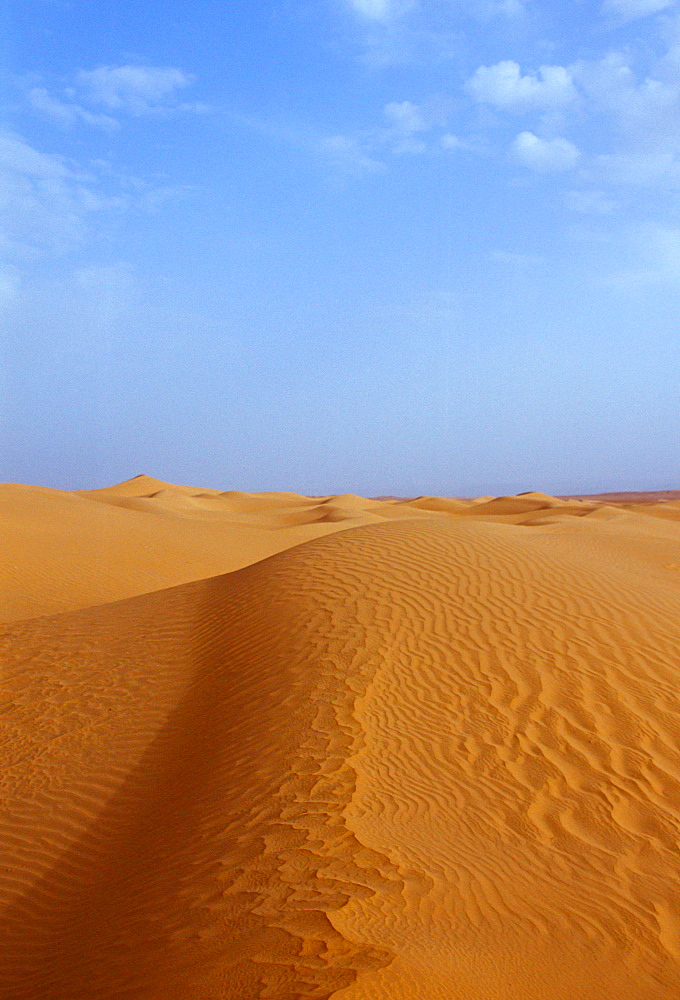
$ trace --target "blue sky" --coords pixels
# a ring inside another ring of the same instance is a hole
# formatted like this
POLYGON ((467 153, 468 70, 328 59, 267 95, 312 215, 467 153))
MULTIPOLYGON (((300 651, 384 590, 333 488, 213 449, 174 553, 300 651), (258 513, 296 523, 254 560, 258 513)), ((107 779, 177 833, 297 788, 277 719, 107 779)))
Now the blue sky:
POLYGON ((604 0, 600 3, 541 0, 163 0, 6 0, 0 19, 2 78, 0 280, 0 478, 66 488, 101 486, 144 472, 168 480, 227 489, 450 495, 680 487, 680 5, 672 0, 604 0))

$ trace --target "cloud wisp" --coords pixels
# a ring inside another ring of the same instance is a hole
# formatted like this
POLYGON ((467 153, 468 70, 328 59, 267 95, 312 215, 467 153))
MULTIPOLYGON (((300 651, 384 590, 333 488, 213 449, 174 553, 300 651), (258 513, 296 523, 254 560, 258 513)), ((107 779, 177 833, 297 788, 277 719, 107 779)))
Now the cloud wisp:
POLYGON ((575 167, 580 157, 580 153, 577 147, 565 138, 559 137, 548 139, 541 138, 530 131, 523 131, 515 139, 512 145, 512 153, 518 162, 532 170, 541 173, 550 173, 566 171, 575 167))
POLYGON ((0 243, 8 254, 19 258, 34 257, 49 251, 60 252, 84 240, 92 213, 123 207, 124 200, 121 196, 108 194, 93 173, 57 154, 41 152, 30 145, 22 136, 4 131, 0 136, 0 176, 2 191, 3 224, 0 233, 0 243))
POLYGON ((439 97, 419 104, 408 100, 388 102, 383 109, 383 123, 351 135, 335 135, 321 139, 321 148, 337 170, 350 176, 360 177, 381 172, 387 168, 387 157, 408 155, 420 155, 442 151, 460 150, 469 148, 465 142, 448 130, 450 102, 439 97))
POLYGON ((92 112, 80 104, 74 101, 65 101, 54 96, 44 87, 31 87, 27 93, 27 99, 30 107, 47 119, 60 126, 72 126, 82 122, 88 125, 108 130, 113 130, 119 128, 119 122, 110 115, 92 112))
POLYGON ((357 178, 379 173, 386 169, 385 163, 370 155, 365 149, 360 138, 338 134, 325 137, 320 140, 319 147, 321 152, 335 172, 345 176, 357 178))
POLYGON ((603 12, 625 22, 636 20, 655 14, 667 9, 673 5, 674 0, 604 0, 603 7, 603 12))
POLYGON ((101 66, 93 70, 79 70, 76 79, 77 87, 89 104, 103 107, 112 112, 142 115, 178 107, 178 92, 191 84, 192 78, 178 68, 129 65, 117 66, 101 66))
POLYGON ((194 83, 194 78, 178 68, 126 64, 117 66, 99 66, 92 70, 78 70, 66 85, 50 89, 44 85, 30 85, 24 88, 26 101, 30 109, 59 127, 71 127, 82 124, 109 131, 120 129, 123 119, 153 115, 168 115, 180 112, 202 112, 206 110, 205 105, 183 101, 180 94, 194 83))
POLYGON ((386 23, 399 17, 418 6, 416 0, 347 0, 351 10, 362 18, 372 22, 386 23))
POLYGON ((340 0, 340 6, 351 15, 354 23, 362 61, 375 69, 412 64, 438 64, 451 61, 460 50, 461 42, 470 25, 473 32, 480 24, 522 19, 528 0, 340 0))
POLYGON ((523 72, 519 63, 511 60, 480 66, 464 84, 464 92, 478 105, 491 107, 502 116, 486 126, 503 126, 504 116, 537 116, 515 139, 512 148, 514 161, 540 172, 559 172, 573 167, 577 161, 583 165, 584 177, 598 184, 627 184, 639 187, 676 187, 680 176, 680 84, 678 74, 680 47, 674 40, 667 51, 653 62, 644 74, 636 72, 633 51, 610 51, 600 58, 576 61, 568 65, 543 65, 535 72, 523 72), (583 138, 583 149, 562 134, 574 128, 583 138))
POLYGON ((561 66, 544 65, 539 68, 538 73, 522 75, 519 64, 509 59, 492 66, 480 66, 466 84, 465 89, 475 100, 512 112, 523 112, 534 109, 563 108, 576 100, 577 93, 569 70, 561 66))
POLYGON ((104 220, 134 210, 147 214, 157 212, 160 206, 187 194, 188 186, 153 183, 138 177, 119 174, 104 160, 91 160, 85 165, 58 153, 41 151, 19 134, 5 130, 0 133, 0 248, 8 260, 25 261, 63 255, 90 242, 96 230, 101 233, 104 220))

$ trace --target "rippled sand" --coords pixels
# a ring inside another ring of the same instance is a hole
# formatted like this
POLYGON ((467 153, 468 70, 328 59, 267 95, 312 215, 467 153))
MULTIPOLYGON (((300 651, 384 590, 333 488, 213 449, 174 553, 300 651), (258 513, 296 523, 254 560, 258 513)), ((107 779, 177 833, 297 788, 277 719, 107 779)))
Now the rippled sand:
POLYGON ((464 501, 427 497, 408 501, 193 490, 139 477, 107 490, 73 493, 14 485, 0 487, 0 527, 3 539, 1 658, 0 996, 5 1000, 301 1000, 678 1000, 680 984, 680 501, 557 500, 539 493, 464 501))

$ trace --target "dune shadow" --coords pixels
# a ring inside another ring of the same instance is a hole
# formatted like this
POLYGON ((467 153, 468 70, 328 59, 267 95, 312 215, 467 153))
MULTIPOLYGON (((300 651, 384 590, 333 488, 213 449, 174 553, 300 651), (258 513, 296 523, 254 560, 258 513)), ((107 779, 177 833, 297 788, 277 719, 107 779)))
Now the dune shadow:
MULTIPOLYGON (((272 582, 260 566, 100 609, 91 629, 125 631, 130 616, 142 617, 142 639, 132 639, 124 654, 131 659, 147 656, 149 635, 162 653, 147 669, 162 670, 172 649, 185 658, 183 689, 118 789, 67 851, 52 858, 43 876, 2 914, 4 958, 0 970, 0 994, 8 1000, 67 1000, 132 997, 186 1000, 189 996, 249 998, 325 998, 352 982, 360 970, 386 965, 389 954, 346 941, 333 927, 327 915, 355 894, 371 894, 383 878, 384 860, 363 849, 345 827, 341 812, 353 791, 353 773, 346 763, 353 739, 349 726, 337 726, 338 710, 351 715, 350 691, 324 671, 323 658, 308 637, 319 633, 304 594, 266 589, 272 582)), ((86 656, 67 644, 56 617, 50 655, 86 656)))

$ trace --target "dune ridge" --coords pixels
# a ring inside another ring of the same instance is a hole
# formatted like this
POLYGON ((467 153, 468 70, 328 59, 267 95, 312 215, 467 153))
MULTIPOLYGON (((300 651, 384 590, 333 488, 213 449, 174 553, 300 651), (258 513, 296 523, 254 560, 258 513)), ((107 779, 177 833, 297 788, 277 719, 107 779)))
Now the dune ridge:
POLYGON ((249 493, 179 486, 142 474, 117 485, 96 490, 71 492, 18 484, 0 484, 0 536, 5 557, 0 564, 0 622, 59 613, 102 604, 239 569, 315 537, 364 524, 415 518, 453 519, 458 517, 538 526, 576 518, 608 519, 635 514, 645 515, 647 535, 651 520, 680 521, 680 501, 636 504, 564 499, 534 492, 514 497, 462 499, 434 497, 367 499, 351 494, 308 497, 294 493, 249 493))
POLYGON ((288 579, 284 567, 259 565, 236 574, 88 611, 6 628, 2 652, 18 738, 3 761, 3 796, 14 819, 2 852, 13 859, 2 908, 3 962, 0 971, 0 994, 7 997, 212 996, 322 997, 351 981, 356 971, 387 961, 383 949, 344 940, 328 920, 326 912, 395 878, 388 860, 362 846, 347 828, 341 812, 353 792, 354 775, 347 761, 358 736, 350 705, 366 680, 349 636, 327 662, 309 664, 308 645, 301 640, 297 657, 290 646, 291 636, 322 637, 334 610, 297 596, 298 576, 288 579), (352 688, 336 675, 344 658, 351 664, 352 688), (277 584, 275 608, 264 597, 277 584))
MULTIPOLYGON (((116 504, 47 493, 49 511, 82 510, 83 533, 93 532, 94 510, 156 525, 172 559, 175 520, 191 531, 193 504, 226 502, 239 515, 271 516, 269 535, 288 532, 290 512, 347 515, 261 559, 257 529, 238 554, 251 562, 227 573, 55 615, 15 620, 0 626, 2 740, 0 762, 0 996, 9 1000, 257 1000, 511 1000, 674 1000, 680 993, 680 529, 677 523, 611 504, 559 500, 542 494, 452 502, 442 497, 368 502, 350 495, 309 498, 184 489, 140 477, 109 491, 116 504), (169 503, 173 513, 151 513, 117 507, 125 498, 169 503)), ((55 559, 47 598, 61 586, 68 601, 87 598, 55 559)), ((78 554, 86 582, 95 575, 103 554, 84 545, 78 554)), ((27 522, 35 530, 34 487, 28 489, 27 522)), ((33 576, 34 602, 40 605, 40 577, 33 576)), ((65 519, 51 520, 57 543, 65 519)))

